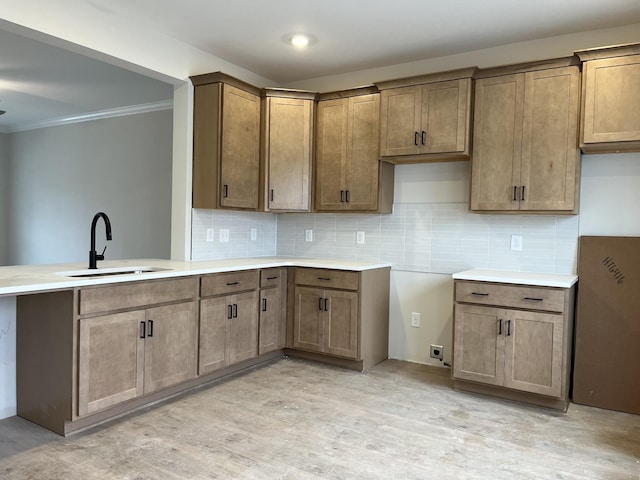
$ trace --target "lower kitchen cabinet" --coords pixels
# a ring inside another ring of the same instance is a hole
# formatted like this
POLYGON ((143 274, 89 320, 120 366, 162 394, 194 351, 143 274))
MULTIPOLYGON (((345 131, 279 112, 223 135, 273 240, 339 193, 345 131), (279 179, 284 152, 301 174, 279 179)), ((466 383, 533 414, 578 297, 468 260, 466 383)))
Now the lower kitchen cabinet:
POLYGON ((196 378, 198 324, 196 304, 198 291, 196 277, 183 277, 178 279, 152 280, 83 287, 70 290, 19 296, 17 302, 17 415, 63 435, 127 411, 137 402, 141 405, 196 378))
POLYGON ((198 372, 200 375, 258 356, 258 270, 247 271, 205 276, 201 280, 200 325, 199 366, 198 372), (210 298, 203 298, 213 294, 217 295, 210 298))
POLYGON ((299 349, 320 352, 354 359, 358 358, 357 332, 358 328, 358 295, 354 292, 318 289, 303 287, 296 287, 296 297, 294 330, 295 332, 294 347, 299 349))
POLYGON ((536 312, 530 312, 471 305, 457 305, 455 313, 456 323, 455 337, 456 341, 454 377, 494 385, 555 397, 560 397, 562 384, 562 315, 536 312))
POLYGON ((287 270, 280 268, 261 269, 260 276, 259 330, 259 335, 258 354, 261 355, 285 347, 286 322, 286 299, 285 290, 287 275, 287 270))
POLYGON ((568 404, 573 315, 575 288, 552 288, 522 285, 502 285, 484 282, 455 281, 454 336, 454 357, 452 373, 457 389, 475 391, 565 410, 568 404))
POLYGON ((344 366, 358 370, 366 369, 388 358, 389 267, 358 272, 311 268, 296 268, 294 272, 294 298, 292 340, 293 355, 299 355, 301 351, 320 355, 320 359, 341 359, 334 361, 344 366))
POLYGON ((177 304, 141 310, 80 319, 79 327, 78 380, 78 416, 90 414, 132 398, 183 382, 196 376, 196 352, 198 327, 195 302, 186 302, 177 304))

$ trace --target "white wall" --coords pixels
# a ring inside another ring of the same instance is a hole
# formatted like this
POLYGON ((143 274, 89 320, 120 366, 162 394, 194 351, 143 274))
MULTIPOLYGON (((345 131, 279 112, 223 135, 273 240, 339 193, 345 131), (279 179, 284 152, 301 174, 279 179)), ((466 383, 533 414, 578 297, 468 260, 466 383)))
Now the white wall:
POLYGON ((640 236, 640 153, 624 153, 626 154, 582 155, 582 175, 580 227, 580 235, 621 236, 640 236))
MULTIPOLYGON (((123 116, 15 133, 11 134, 10 162, 11 166, 10 264, 40 264, 88 261, 91 220, 96 212, 105 211, 111 220, 113 239, 109 244, 105 255, 107 259, 140 258, 169 258, 171 229, 172 121, 171 109, 155 112, 123 116)), ((106 243, 104 227, 100 221, 97 232, 97 248, 101 250, 106 243)))
POLYGON ((9 177, 9 135, 4 133, 0 133, 0 265, 5 265, 8 261, 8 239, 9 225, 9 190, 10 186, 9 177))

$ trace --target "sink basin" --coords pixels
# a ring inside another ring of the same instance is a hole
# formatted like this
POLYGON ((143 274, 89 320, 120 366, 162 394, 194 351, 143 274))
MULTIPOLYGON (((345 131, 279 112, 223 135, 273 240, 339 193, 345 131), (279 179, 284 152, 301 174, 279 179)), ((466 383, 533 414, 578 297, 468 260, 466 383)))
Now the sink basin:
POLYGON ((126 267, 115 267, 109 268, 89 269, 61 272, 56 272, 56 275, 74 278, 88 278, 121 275, 133 275, 145 273, 165 271, 172 270, 170 269, 157 267, 143 266, 128 266, 126 267))

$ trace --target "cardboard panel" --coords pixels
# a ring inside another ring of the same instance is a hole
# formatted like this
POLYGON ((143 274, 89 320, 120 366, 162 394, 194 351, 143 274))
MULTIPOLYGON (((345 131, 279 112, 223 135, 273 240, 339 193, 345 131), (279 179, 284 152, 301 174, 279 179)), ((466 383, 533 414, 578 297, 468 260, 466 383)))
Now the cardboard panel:
POLYGON ((580 238, 579 260, 578 265, 579 283, 575 333, 575 349, 572 400, 576 403, 632 413, 640 414, 640 237, 595 237, 587 236, 580 238))

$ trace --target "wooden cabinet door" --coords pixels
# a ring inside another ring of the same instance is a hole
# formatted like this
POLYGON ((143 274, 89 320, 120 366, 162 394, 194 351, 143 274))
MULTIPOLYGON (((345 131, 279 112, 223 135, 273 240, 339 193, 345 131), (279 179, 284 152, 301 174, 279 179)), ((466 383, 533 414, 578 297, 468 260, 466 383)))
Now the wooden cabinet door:
POLYGON ((376 210, 378 206, 379 161, 378 152, 380 106, 380 94, 372 94, 348 98, 346 157, 343 163, 344 176, 345 202, 346 206, 349 210, 360 211, 376 210))
POLYGON ((583 144, 614 142, 640 141, 640 88, 640 55, 628 55, 619 57, 588 61, 584 65, 583 73, 585 84, 583 91, 583 144))
POLYGON ((516 190, 520 185, 520 175, 522 140, 522 126, 524 94, 524 74, 515 74, 477 80, 475 86, 474 131, 472 166, 471 195, 471 210, 519 210, 519 204, 516 190))
POLYGON ((144 376, 144 394, 182 382, 196 377, 197 369, 198 321, 194 301, 146 309, 145 367, 144 376))
POLYGON ((380 156, 394 156, 418 154, 421 152, 421 139, 419 135, 421 128, 421 103, 422 85, 389 89, 381 92, 380 156))
POLYGON ((324 353, 336 355, 353 359, 358 359, 358 296, 356 292, 338 291, 325 291, 324 296, 328 301, 327 309, 324 314, 324 353))
POLYGON ((279 349, 280 327, 280 322, 282 314, 281 303, 281 288, 271 288, 269 289, 264 289, 260 291, 259 316, 259 338, 258 355, 279 349))
POLYGON ((510 388, 548 396, 560 397, 562 384, 563 324, 563 315, 520 311, 509 311, 509 320, 510 324, 505 326, 504 333, 505 337, 505 361, 504 386, 510 388))
POLYGON ((144 388, 144 340, 141 335, 141 326, 145 321, 145 311, 134 311, 130 312, 81 319, 79 323, 78 394, 78 415, 81 416, 95 412, 143 394, 144 388))
POLYGON ((491 307, 456 304, 455 309, 453 377, 461 379, 474 381, 499 386, 503 385, 504 373, 504 353, 505 311, 491 307))
POLYGON ((578 129, 579 96, 580 88, 578 66, 573 66, 525 73, 525 79, 521 177, 519 184, 523 190, 519 192, 520 210, 572 211, 575 205, 577 182, 577 166, 580 159, 580 154, 577 143, 578 129))
POLYGON ((198 373, 201 375, 229 365, 229 360, 227 346, 227 323, 229 320, 229 307, 232 303, 230 298, 226 296, 201 299, 200 304, 199 353, 199 362, 198 373))
POLYGON ((297 349, 319 352, 323 352, 324 338, 324 333, 323 322, 325 306, 324 303, 324 290, 304 287, 295 287, 295 294, 294 323, 294 335, 293 346, 297 349))
POLYGON ((461 79, 457 80, 427 84, 422 87, 422 111, 420 135, 421 153, 433 153, 464 152, 466 147, 468 104, 471 79, 461 79))
POLYGON ((317 120, 315 194, 315 208, 319 211, 333 211, 345 209, 344 196, 345 185, 344 170, 344 162, 347 156, 349 103, 347 99, 337 99, 318 102, 317 111, 317 120))
POLYGON ((220 205, 224 207, 251 209, 258 209, 260 126, 260 97, 226 84, 223 87, 222 128, 220 170, 220 205))
POLYGON ((228 320, 227 340, 229 363, 231 365, 240 361, 255 357, 258 353, 258 299, 256 290, 251 292, 240 293, 235 295, 230 298, 232 307, 232 318, 228 320))
POLYGON ((267 150, 268 172, 268 185, 267 200, 269 210, 304 211, 309 211, 310 207, 311 160, 312 136, 312 126, 313 100, 271 97, 266 100, 269 109, 268 122, 268 143, 267 150))

